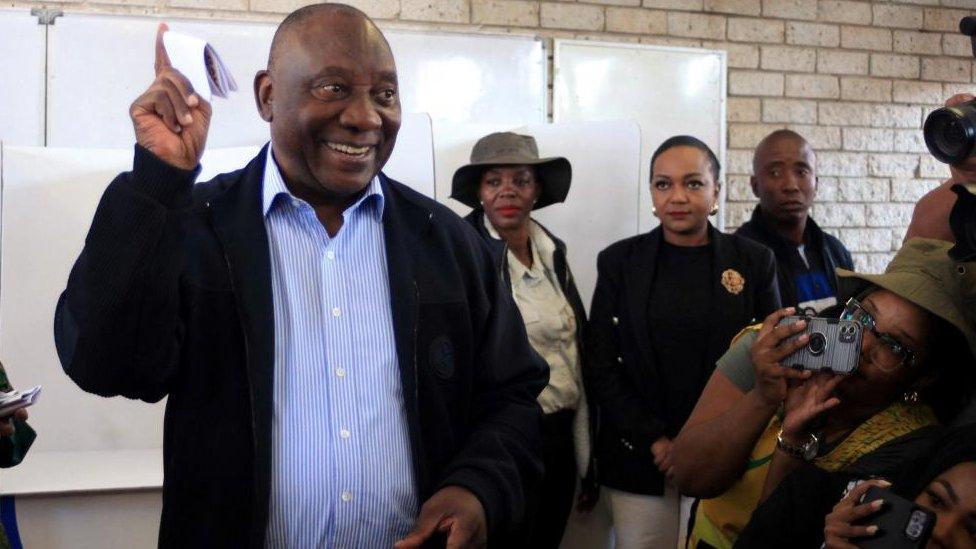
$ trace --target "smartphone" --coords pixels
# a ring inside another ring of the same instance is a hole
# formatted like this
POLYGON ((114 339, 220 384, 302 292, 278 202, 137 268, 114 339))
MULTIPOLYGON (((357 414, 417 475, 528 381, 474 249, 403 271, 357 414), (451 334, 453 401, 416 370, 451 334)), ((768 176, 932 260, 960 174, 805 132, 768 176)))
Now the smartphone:
POLYGON ((856 523, 866 525, 872 524, 878 526, 878 533, 868 538, 859 538, 850 540, 862 549, 907 549, 922 548, 927 545, 936 521, 936 516, 932 511, 894 493, 886 489, 871 486, 860 501, 865 503, 881 499, 885 502, 881 510, 856 523))
POLYGON ((838 374, 848 375, 856 371, 861 347, 862 327, 858 321, 806 316, 789 316, 780 320, 779 325, 790 324, 800 320, 806 321, 807 325, 804 331, 790 337, 787 341, 793 341, 804 334, 809 334, 809 339, 807 344, 782 360, 782 365, 798 369, 831 372, 838 374))

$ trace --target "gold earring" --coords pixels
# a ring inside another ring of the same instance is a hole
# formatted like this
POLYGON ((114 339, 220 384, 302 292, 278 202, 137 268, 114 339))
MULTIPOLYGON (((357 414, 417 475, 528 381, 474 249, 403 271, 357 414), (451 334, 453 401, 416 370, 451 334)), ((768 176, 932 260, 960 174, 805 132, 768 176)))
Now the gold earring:
POLYGON ((715 204, 711 210, 710 209, 709 215, 713 216, 717 214, 719 211, 719 207, 716 203, 716 206, 715 204))
POLYGON ((907 390, 903 395, 903 401, 907 404, 913 405, 919 402, 919 396, 917 391, 913 390, 907 390))

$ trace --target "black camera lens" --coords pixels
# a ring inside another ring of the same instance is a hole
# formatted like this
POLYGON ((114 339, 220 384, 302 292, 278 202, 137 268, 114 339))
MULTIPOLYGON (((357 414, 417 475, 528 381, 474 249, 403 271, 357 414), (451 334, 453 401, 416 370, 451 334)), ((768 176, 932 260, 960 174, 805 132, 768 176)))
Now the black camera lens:
POLYGON ((972 154, 976 145, 976 100, 954 107, 946 107, 935 110, 927 117, 923 129, 924 138, 930 153, 940 161, 952 164, 963 160, 972 154))
POLYGON ((822 353, 826 346, 826 338, 824 334, 819 332, 811 333, 808 345, 809 351, 814 355, 818 355, 822 353))

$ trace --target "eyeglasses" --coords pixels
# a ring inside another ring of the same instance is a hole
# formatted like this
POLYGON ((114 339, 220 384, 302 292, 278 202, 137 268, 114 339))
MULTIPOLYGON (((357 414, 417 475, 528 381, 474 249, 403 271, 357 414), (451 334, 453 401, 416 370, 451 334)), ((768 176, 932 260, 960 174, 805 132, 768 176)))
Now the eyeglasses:
POLYGON ((864 329, 868 331, 877 339, 879 344, 872 346, 868 357, 872 363, 877 365, 882 371, 890 373, 902 367, 909 367, 915 364, 916 358, 916 353, 888 333, 882 333, 877 330, 874 317, 868 312, 863 307, 856 299, 852 298, 847 301, 843 311, 840 316, 841 320, 853 320, 858 322, 864 329))

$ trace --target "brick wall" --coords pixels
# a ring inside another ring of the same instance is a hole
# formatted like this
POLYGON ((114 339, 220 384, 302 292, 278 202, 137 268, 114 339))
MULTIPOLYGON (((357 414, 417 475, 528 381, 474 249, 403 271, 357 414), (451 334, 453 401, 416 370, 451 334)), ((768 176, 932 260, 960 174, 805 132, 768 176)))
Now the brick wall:
MULTIPOLYGON (((902 239, 915 200, 949 174, 945 167, 927 155, 920 130, 925 115, 953 93, 973 90, 976 73, 968 39, 956 33, 959 18, 976 13, 976 0, 582 0, 578 2, 510 0, 346 0, 380 20, 413 27, 475 31, 534 33, 549 38, 577 38, 723 49, 728 52, 729 74, 727 185, 729 227, 735 227, 746 218, 755 203, 748 185, 752 146, 774 128, 790 127, 805 135, 819 152, 820 200, 813 213, 820 224, 848 244, 860 270, 881 271, 902 239)), ((103 0, 99 2, 13 2, 0 5, 63 7, 68 10, 274 20, 306 2, 291 0, 103 0)))

